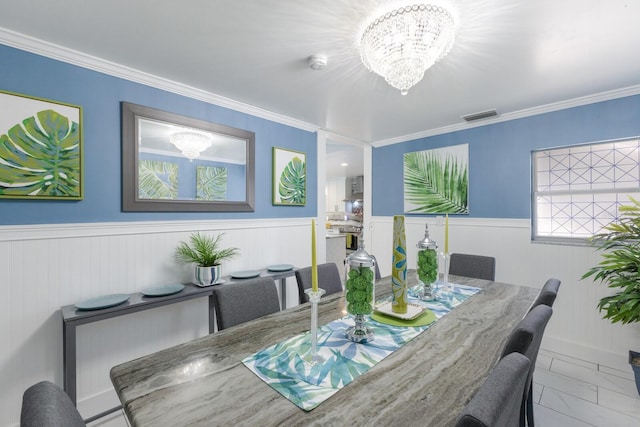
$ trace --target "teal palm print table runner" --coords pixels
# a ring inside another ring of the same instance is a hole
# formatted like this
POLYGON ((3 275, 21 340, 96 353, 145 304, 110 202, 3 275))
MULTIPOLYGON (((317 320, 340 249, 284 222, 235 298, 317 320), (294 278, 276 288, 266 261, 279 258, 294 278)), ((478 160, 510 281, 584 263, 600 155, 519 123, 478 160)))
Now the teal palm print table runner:
MULTIPOLYGON (((321 364, 312 365, 304 360, 310 352, 310 341, 308 332, 296 336, 260 351, 246 358, 242 362, 260 378, 281 394, 303 410, 310 411, 348 384, 427 329, 432 325, 412 327, 388 325, 371 320, 368 324, 375 331, 375 340, 369 343, 357 344, 347 339, 344 331, 354 323, 353 318, 348 316, 322 326, 318 331, 318 352, 327 361, 321 364)), ((409 289, 409 302, 421 304, 433 312, 437 321, 481 289, 460 285, 454 285, 454 291, 450 299, 442 301, 421 301, 416 298, 416 288, 409 289)))

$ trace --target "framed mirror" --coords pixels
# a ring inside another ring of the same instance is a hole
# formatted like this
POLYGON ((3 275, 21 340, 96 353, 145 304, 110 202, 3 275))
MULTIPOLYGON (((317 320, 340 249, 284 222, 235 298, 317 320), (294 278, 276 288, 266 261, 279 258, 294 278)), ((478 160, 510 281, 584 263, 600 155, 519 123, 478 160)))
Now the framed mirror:
POLYGON ((255 133, 129 103, 123 101, 122 106, 122 211, 185 212, 243 212, 254 211, 255 191, 255 133))

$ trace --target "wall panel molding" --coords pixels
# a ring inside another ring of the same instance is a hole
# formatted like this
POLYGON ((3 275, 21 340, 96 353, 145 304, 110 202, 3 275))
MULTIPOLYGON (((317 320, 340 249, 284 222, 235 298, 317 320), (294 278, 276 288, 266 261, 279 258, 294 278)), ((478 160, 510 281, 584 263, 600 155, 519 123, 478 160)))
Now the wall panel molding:
MULTIPOLYGON (((44 378, 61 383, 62 366, 60 306, 104 294, 138 292, 147 286, 188 281, 193 269, 176 263, 173 255, 177 244, 191 231, 225 232, 224 244, 240 247, 240 255, 224 264, 224 274, 279 263, 289 263, 302 267, 310 264, 310 218, 280 219, 95 223, 0 227, 0 282, 5 283, 6 298, 0 300, 0 332, 9 344, 0 359, 6 385, 6 398, 0 401, 0 425, 15 425, 19 419, 20 398, 26 387, 44 378)), ((450 249, 455 252, 487 254, 497 257, 497 281, 540 287, 548 277, 558 277, 562 283, 552 318, 545 333, 545 348, 597 363, 623 368, 627 350, 640 348, 640 325, 610 325, 596 309, 597 300, 608 293, 608 289, 580 279, 581 274, 597 261, 599 254, 589 247, 532 244, 528 219, 467 218, 450 216, 450 249)), ((195 300, 160 309, 81 326, 78 331, 78 397, 82 410, 87 415, 112 407, 112 386, 108 377, 109 369, 116 364, 207 334, 207 300, 195 300)), ((372 217, 367 226, 366 250, 377 257, 384 276, 390 273, 393 217, 372 217)), ((424 234, 424 223, 428 223, 432 238, 440 244, 444 243, 442 218, 406 216, 407 260, 409 268, 415 268, 416 244, 424 234)), ((295 278, 287 282, 289 306, 297 304, 295 278)))
POLYGON ((126 235, 203 231, 216 231, 250 229, 289 227, 309 225, 312 219, 298 218, 277 218, 279 219, 223 220, 191 221, 152 221, 130 222, 100 223, 54 224, 30 225, 18 225, 0 226, 0 242, 34 240, 126 235))
MULTIPOLYGON (((4 284, 0 307, 0 335, 5 337, 5 350, 0 353, 0 377, 3 381, 4 393, 0 403, 0 425, 18 425, 21 395, 28 386, 45 379, 62 384, 62 321, 59 307, 102 295, 139 292, 146 287, 175 283, 186 283, 193 280, 193 267, 175 261, 175 249, 193 230, 225 234, 222 243, 226 247, 239 247, 239 255, 222 263, 223 275, 250 269, 262 269, 271 264, 289 263, 301 267, 310 266, 310 218, 279 219, 60 224, 0 227, 0 283, 4 284)), ((208 334, 208 306, 206 297, 169 306, 80 326, 77 331, 78 389, 78 402, 83 415, 90 416, 113 406, 113 387, 108 376, 111 366, 208 334)), ((287 306, 296 306, 298 298, 295 277, 287 280, 287 306)))
MULTIPOLYGON (((629 349, 640 349, 640 324, 621 325, 605 320, 597 309, 597 303, 603 297, 613 293, 607 287, 589 280, 581 280, 582 275, 601 260, 600 254, 594 247, 559 244, 539 244, 531 241, 530 220, 526 219, 474 218, 449 216, 449 250, 453 252, 494 256, 496 260, 496 281, 541 288, 548 278, 554 277, 563 281, 553 308, 553 315, 545 331, 545 348, 584 360, 625 370, 625 362, 629 349)), ((375 255, 380 265, 382 274, 387 275, 391 273, 393 217, 374 216, 368 225, 371 229, 366 248, 368 252, 375 255)), ((437 242, 441 251, 443 246, 444 228, 442 218, 405 216, 405 227, 407 246, 407 266, 416 269, 417 243, 423 237, 425 221, 429 226, 430 237, 437 242)))
MULTIPOLYGON (((449 221, 450 225, 465 227, 486 227, 509 228, 530 228, 531 223, 530 219, 492 218, 477 218, 455 215, 457 216, 449 216, 449 221)), ((419 216, 405 215, 405 224, 427 224, 431 227, 436 226, 442 227, 444 223, 444 215, 432 216, 425 217, 419 216)), ((372 222, 393 223, 393 217, 376 216, 372 216, 372 222)))

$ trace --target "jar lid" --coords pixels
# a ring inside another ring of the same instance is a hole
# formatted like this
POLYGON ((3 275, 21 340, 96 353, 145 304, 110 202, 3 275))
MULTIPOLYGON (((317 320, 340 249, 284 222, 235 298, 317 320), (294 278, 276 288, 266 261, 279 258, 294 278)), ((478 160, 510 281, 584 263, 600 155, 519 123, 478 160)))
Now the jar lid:
POLYGON ((360 237, 357 251, 349 255, 346 259, 346 263, 351 266, 364 267, 371 267, 375 266, 375 262, 374 258, 367 253, 364 248, 364 239, 360 237))
POLYGON ((433 240, 429 238, 429 235, 428 224, 425 224, 425 234, 424 238, 417 243, 417 248, 422 249, 437 249, 437 243, 433 240))

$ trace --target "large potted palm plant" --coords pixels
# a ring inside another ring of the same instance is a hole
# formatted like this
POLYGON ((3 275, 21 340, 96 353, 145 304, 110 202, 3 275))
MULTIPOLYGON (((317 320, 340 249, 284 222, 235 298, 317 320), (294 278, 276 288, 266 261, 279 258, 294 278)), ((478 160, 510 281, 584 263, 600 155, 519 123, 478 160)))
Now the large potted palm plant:
POLYGON ((220 240, 223 235, 211 236, 197 232, 190 236, 189 243, 185 242, 181 242, 176 250, 176 257, 179 262, 190 264, 195 264, 195 276, 196 284, 200 286, 208 286, 213 285, 219 282, 222 276, 221 271, 221 261, 228 259, 238 254, 238 248, 220 248, 220 240))
MULTIPOLYGON (((624 324, 640 321, 640 203, 630 196, 631 204, 620 207, 621 217, 618 222, 611 223, 605 227, 603 232, 595 235, 590 239, 591 243, 603 252, 601 262, 583 274, 582 279, 591 278, 604 284, 616 292, 612 295, 604 297, 598 303, 598 309, 604 313, 603 317, 614 323, 620 322, 624 324)), ((634 371, 638 391, 640 394, 640 353, 629 351, 629 361, 634 371)))

